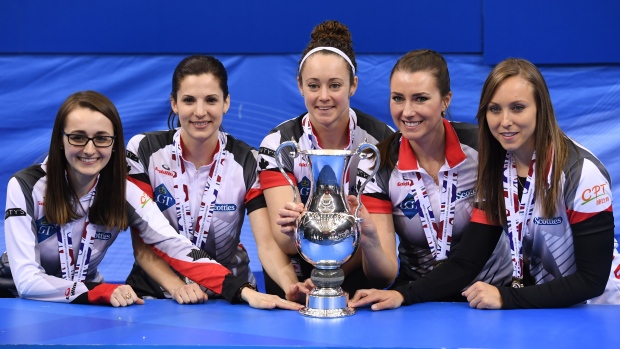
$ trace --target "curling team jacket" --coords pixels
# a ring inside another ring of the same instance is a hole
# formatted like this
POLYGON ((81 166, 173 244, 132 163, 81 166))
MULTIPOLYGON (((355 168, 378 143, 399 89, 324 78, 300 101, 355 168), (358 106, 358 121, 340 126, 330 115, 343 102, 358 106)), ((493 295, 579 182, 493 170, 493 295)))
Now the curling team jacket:
MULTIPOLYGON (((412 194, 414 177, 416 172, 420 174, 431 204, 435 219, 439 220, 441 206, 440 191, 445 189, 435 183, 434 179, 420 166, 408 141, 400 136, 395 138, 390 146, 394 151, 391 155, 396 167, 390 170, 386 167, 381 169, 376 176, 365 188, 362 201, 370 213, 392 214, 395 229, 400 241, 398 249, 401 268, 399 279, 404 282, 416 280, 433 270, 438 264, 430 250, 420 217, 419 209, 412 194)), ((477 126, 465 123, 451 122, 443 119, 446 132, 446 161, 439 171, 457 171, 458 177, 456 187, 451 250, 455 248, 461 238, 462 233, 469 224, 473 208, 478 157, 477 146, 477 126)), ((481 281, 498 286, 509 283, 512 277, 512 267, 507 237, 502 235, 491 257, 478 275, 472 282, 481 281)), ((359 179, 363 180, 368 177, 374 164, 373 160, 362 160, 360 164, 359 179)))
MULTIPOLYGON (((543 218, 540 202, 535 203, 531 218, 524 229, 523 240, 523 255, 529 262, 529 274, 533 284, 541 286, 518 289, 507 287, 499 289, 502 297, 505 309, 521 308, 568 306, 592 294, 591 279, 607 280, 603 294, 589 300, 588 303, 613 304, 620 304, 620 258, 617 241, 613 238, 614 224, 612 201, 611 179, 605 167, 590 151, 571 139, 567 139, 569 152, 567 162, 562 170, 561 184, 546 183, 550 185, 561 185, 557 213, 555 217, 543 218), (601 246, 608 248, 603 254, 601 246), (588 256, 587 253, 593 253, 599 256, 588 256), (601 262, 594 259, 602 256, 601 262)), ((488 224, 483 211, 475 210, 471 221, 488 224)))
MULTIPOLYGON (((249 267, 248 253, 240 242, 240 237, 245 211, 249 213, 266 205, 261 192, 256 173, 256 149, 226 133, 222 133, 226 140, 225 147, 227 154, 219 172, 221 179, 212 219, 204 247, 206 253, 228 269, 235 275, 255 285, 255 278, 249 267)), ((187 193, 191 204, 192 221, 196 222, 203 193, 212 165, 205 165, 196 170, 193 164, 181 156, 181 160, 186 170, 184 174, 176 169, 176 159, 173 159, 173 138, 180 129, 145 133, 132 137, 127 146, 127 159, 129 166, 129 179, 151 197, 172 226, 179 231, 174 188, 174 175, 185 175, 188 183, 187 193)), ((128 283, 151 296, 161 298, 163 293, 153 289, 155 284, 139 267, 135 265, 128 279, 128 283)))
MULTIPOLYGON (((8 185, 4 227, 7 249, 13 278, 20 297, 39 300, 72 303, 109 304, 111 295, 117 285, 105 284, 103 277, 98 271, 98 267, 108 249, 119 234, 119 230, 97 227, 86 275, 84 282, 74 282, 62 278, 58 238, 59 226, 47 222, 44 214, 46 179, 46 162, 26 168, 16 173, 10 180, 8 185)), ((155 252, 174 268, 202 286, 222 295, 230 301, 234 301, 236 293, 247 280, 233 276, 230 272, 178 234, 161 213, 155 202, 136 185, 128 181, 126 191, 127 211, 130 227, 138 232, 145 243, 152 245, 155 252)), ((78 256, 79 245, 85 224, 85 216, 71 223, 74 256, 78 256)), ((79 201, 83 209, 87 208, 91 196, 95 195, 96 185, 79 201)))

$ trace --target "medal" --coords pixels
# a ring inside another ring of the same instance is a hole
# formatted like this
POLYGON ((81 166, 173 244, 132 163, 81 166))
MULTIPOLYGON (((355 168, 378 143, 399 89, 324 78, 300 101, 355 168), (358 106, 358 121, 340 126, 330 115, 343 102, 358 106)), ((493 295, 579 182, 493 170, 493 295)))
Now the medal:
POLYGON ((518 193, 518 176, 514 156, 511 152, 507 152, 504 164, 503 185, 504 196, 506 212, 507 230, 510 243, 512 261, 513 265, 513 278, 512 287, 517 288, 524 287, 522 282, 524 263, 522 243, 523 237, 527 230, 532 217, 535 204, 535 171, 536 155, 534 151, 531 162, 529 167, 527 180, 523 189, 521 201, 519 200, 518 193))

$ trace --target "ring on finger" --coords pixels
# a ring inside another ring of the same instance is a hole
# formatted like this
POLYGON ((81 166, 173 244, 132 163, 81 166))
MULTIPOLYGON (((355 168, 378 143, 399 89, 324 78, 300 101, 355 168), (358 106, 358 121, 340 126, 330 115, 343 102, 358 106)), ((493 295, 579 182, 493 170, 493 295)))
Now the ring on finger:
POLYGON ((133 299, 132 298, 132 297, 130 293, 126 293, 128 294, 125 294, 124 298, 127 300, 133 299))

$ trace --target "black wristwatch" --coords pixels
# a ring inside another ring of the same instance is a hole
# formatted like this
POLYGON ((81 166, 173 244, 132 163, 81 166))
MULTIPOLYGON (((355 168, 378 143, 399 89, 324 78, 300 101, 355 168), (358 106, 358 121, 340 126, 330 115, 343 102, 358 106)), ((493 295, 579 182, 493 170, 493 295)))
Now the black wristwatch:
POLYGON ((235 300, 239 301, 237 302, 242 302, 243 300, 241 296, 242 290, 245 288, 249 288, 255 291, 257 291, 257 286, 249 282, 244 284, 238 289, 238 290, 235 296, 235 300))

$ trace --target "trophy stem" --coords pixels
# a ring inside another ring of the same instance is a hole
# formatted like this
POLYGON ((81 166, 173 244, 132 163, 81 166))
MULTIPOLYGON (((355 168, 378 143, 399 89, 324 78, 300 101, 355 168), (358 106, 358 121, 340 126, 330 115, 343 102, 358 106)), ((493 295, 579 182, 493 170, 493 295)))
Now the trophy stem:
POLYGON ((307 297, 306 306, 299 311, 302 315, 312 317, 329 318, 349 316, 354 314, 355 310, 347 306, 348 298, 348 294, 342 290, 341 286, 344 280, 344 273, 341 268, 331 269, 326 269, 314 268, 311 274, 311 279, 316 287, 313 289, 307 297))

